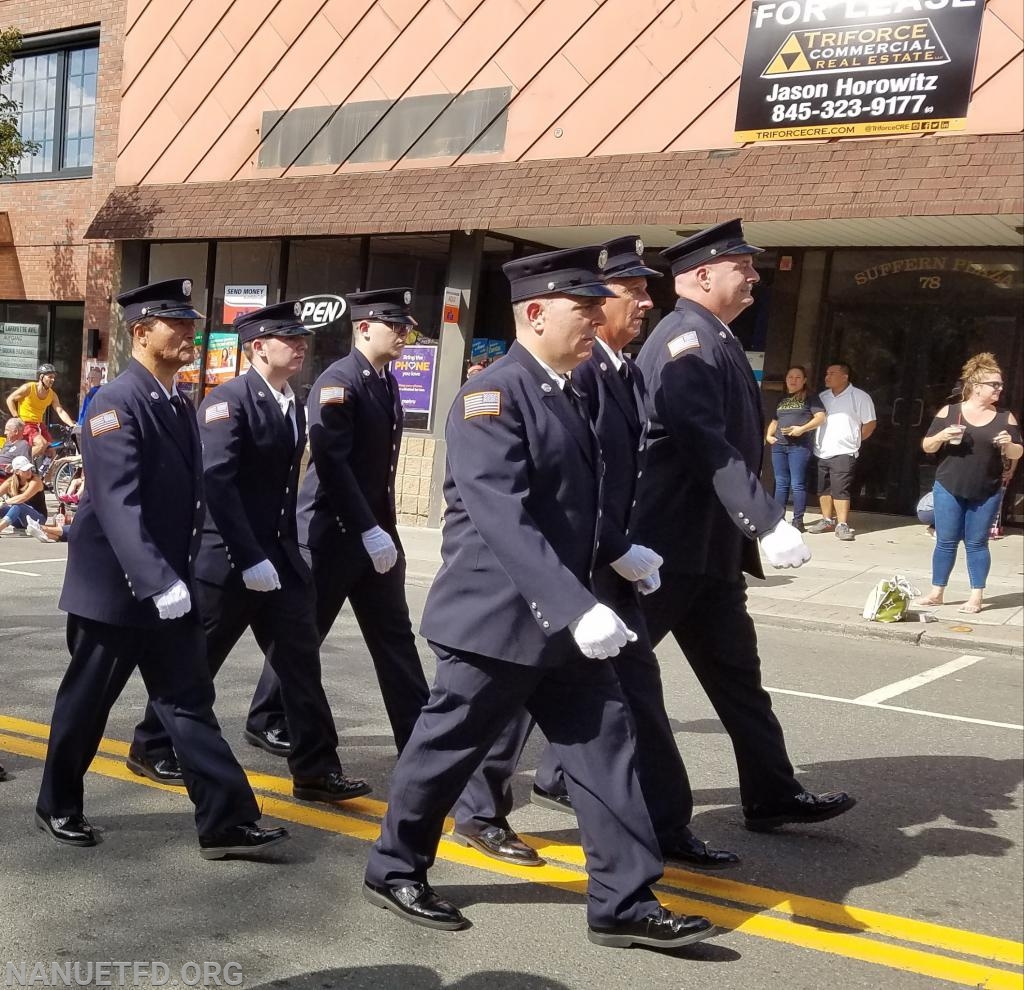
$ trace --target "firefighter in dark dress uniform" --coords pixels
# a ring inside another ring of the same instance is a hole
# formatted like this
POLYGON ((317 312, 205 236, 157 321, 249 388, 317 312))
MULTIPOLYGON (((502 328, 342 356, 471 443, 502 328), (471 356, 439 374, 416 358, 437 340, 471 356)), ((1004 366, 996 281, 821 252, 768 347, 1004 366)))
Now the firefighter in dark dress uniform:
MULTIPOLYGON (((312 387, 308 401, 310 460, 298 500, 298 539, 309 555, 316 593, 316 621, 321 643, 326 637, 346 600, 350 602, 372 659, 397 748, 402 750, 429 692, 416 646, 405 591, 406 561, 396 527, 395 472, 401 447, 403 414, 397 382, 386 366, 402 354, 408 332, 417 324, 411 314, 412 291, 403 287, 352 293, 347 297, 353 326, 353 351, 324 370, 312 387)), ((287 755, 288 729, 276 676, 266 666, 249 713, 249 740, 281 755, 287 755)))
MULTIPOLYGON (((293 778, 293 793, 297 798, 333 803, 370 793, 366 782, 345 777, 337 754, 338 738, 322 683, 310 570, 299 551, 296 535, 296 492, 305 439, 305 414, 287 380, 301 369, 310 332, 301 321, 299 302, 283 302, 239 316, 233 324, 251 364, 246 374, 219 385, 206 396, 199 411, 207 511, 196 566, 199 611, 206 629, 208 662, 213 677, 248 627, 283 683, 282 696, 294 730, 289 765, 293 778)), ((171 744, 151 704, 136 731, 127 763, 134 772, 167 783, 171 744)))
POLYGON ((675 916, 659 906, 649 886, 662 874, 662 862, 636 777, 631 719, 611 664, 607 662, 634 635, 611 609, 597 601, 591 586, 600 520, 602 462, 596 438, 566 374, 590 355, 604 297, 611 295, 600 276, 607 252, 596 247, 534 255, 503 266, 511 284, 517 339, 506 356, 465 383, 448 416, 442 565, 428 595, 421 631, 439 658, 432 693, 396 766, 381 836, 371 852, 363 894, 370 902, 419 925, 452 931, 469 923, 455 906, 439 897, 426 882, 446 813, 504 725, 526 707, 557 751, 578 817, 587 858, 589 939, 601 945, 677 946, 705 938, 712 929, 707 919, 675 916))
POLYGON ((678 301, 674 310, 661 320, 641 349, 637 363, 647 383, 650 426, 646 466, 639 488, 634 538, 662 554, 661 588, 641 600, 650 642, 636 647, 649 652, 670 632, 674 635, 730 736, 736 754, 745 822, 752 830, 769 830, 786 823, 812 823, 840 815, 856 803, 846 792, 811 794, 796 779, 770 697, 762 686, 755 630, 747 611, 744 572, 763 577, 757 541, 772 567, 798 567, 811 557, 808 548, 759 481, 764 431, 759 390, 742 345, 727 325, 753 302, 753 289, 759 280, 752 259, 761 250, 746 242, 739 219, 709 228, 661 252, 672 268, 678 301))
POLYGON ((72 659, 57 692, 35 823, 59 843, 94 846, 97 837, 83 813, 85 774, 96 753, 112 706, 136 667, 140 671, 155 710, 180 758, 185 785, 195 806, 201 855, 211 859, 263 849, 288 837, 285 828, 259 828, 260 813, 248 781, 223 738, 213 712, 214 690, 206 661, 204 633, 197 613, 194 563, 201 537, 204 503, 200 443, 194 408, 173 391, 173 375, 193 358, 194 321, 203 317, 191 305, 191 280, 175 279, 131 290, 117 296, 132 336, 132 358, 124 372, 95 395, 81 437, 89 484, 72 528, 60 608, 68 613, 67 637, 72 659))

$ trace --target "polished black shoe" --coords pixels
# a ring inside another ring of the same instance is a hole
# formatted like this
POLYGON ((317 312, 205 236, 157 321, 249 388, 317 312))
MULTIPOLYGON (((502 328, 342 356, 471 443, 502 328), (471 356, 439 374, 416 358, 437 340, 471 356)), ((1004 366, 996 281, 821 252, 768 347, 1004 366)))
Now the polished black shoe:
POLYGON ((150 760, 145 757, 129 752, 126 762, 127 767, 135 774, 166 785, 181 787, 185 786, 183 774, 179 763, 175 755, 150 760))
POLYGON ((410 883, 395 887, 372 884, 364 880, 362 891, 364 899, 378 907, 388 910, 412 923, 437 930, 454 931, 468 927, 469 921, 454 905, 443 899, 426 883, 410 883))
POLYGON ((339 771, 333 771, 322 777, 312 778, 293 778, 293 796, 300 800, 331 803, 341 802, 369 794, 372 789, 366 781, 359 779, 350 779, 339 771))
POLYGON ((533 785, 530 797, 531 803, 575 817, 576 813, 567 793, 557 794, 543 790, 538 785, 533 785))
POLYGON ((677 948, 701 941, 714 934, 715 928, 706 917, 676 915, 663 908, 659 909, 641 921, 624 923, 609 927, 590 927, 588 931, 589 940, 598 945, 624 948, 636 945, 665 949, 677 948))
POLYGON ((0 764, 0 782, 7 780, 8 776, 7 772, 4 767, 0 764))
POLYGON ((232 827, 222 832, 207 836, 199 835, 200 854, 205 860, 221 859, 227 856, 244 856, 258 853, 289 838, 289 834, 286 828, 262 828, 254 823, 244 823, 232 827))
POLYGON ((35 822, 38 828, 48 834, 56 841, 63 844, 84 847, 94 846, 97 842, 94 831, 84 815, 60 816, 51 816, 45 814, 37 808, 35 812, 35 822))
POLYGON ((855 806, 856 800, 845 792, 830 792, 819 794, 804 791, 782 801, 769 804, 743 807, 746 828, 753 831, 769 831, 785 824, 810 824, 824 821, 839 816, 855 806))
POLYGON ((252 745, 276 756, 286 758, 291 755, 292 749, 291 742, 287 728, 253 731, 248 729, 244 730, 244 739, 252 745))
POLYGON ((478 833, 468 834, 453 832, 450 837, 460 844, 474 848, 485 855, 496 860, 517 865, 534 867, 544 865, 545 861, 540 857, 534 849, 521 840, 513 830, 495 825, 488 825, 478 833))
POLYGON ((710 847, 708 843, 697 838, 687 829, 685 833, 679 836, 670 844, 661 848, 664 860, 683 864, 688 867, 706 870, 718 870, 730 868, 739 864, 740 858, 735 853, 710 847))

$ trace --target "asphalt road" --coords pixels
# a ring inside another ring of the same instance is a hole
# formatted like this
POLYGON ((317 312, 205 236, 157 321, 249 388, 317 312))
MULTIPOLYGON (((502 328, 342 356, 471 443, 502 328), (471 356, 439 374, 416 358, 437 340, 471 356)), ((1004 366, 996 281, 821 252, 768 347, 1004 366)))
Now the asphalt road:
MULTIPOLYGON (((289 824, 294 839, 265 862, 207 862, 199 859, 188 798, 134 777, 123 767, 123 754, 146 697, 137 675, 112 714, 101 753, 87 781, 87 814, 104 830, 102 844, 85 851, 56 846, 30 825, 53 698, 67 660, 63 618, 56 608, 64 549, 6 536, 0 540, 0 757, 14 779, 0 785, 0 963, 3 985, 61 985, 65 967, 84 984, 169 985, 204 983, 253 987, 400 990, 581 990, 585 988, 890 988, 904 990, 940 985, 1022 987, 1022 673, 1020 661, 998 656, 961 660, 962 653, 774 629, 761 632, 764 673, 802 780, 809 789, 847 788, 861 803, 846 816, 817 827, 760 836, 743 830, 730 745, 674 644, 661 652, 669 706, 696 793, 695 833, 743 856, 739 869, 713 876, 669 869, 658 893, 670 907, 709 916, 724 929, 714 940, 674 953, 599 948, 586 941, 581 852, 569 818, 529 805, 527 795, 540 744, 531 742, 515 784, 519 801, 512 822, 550 861, 542 870, 505 867, 443 840, 431 881, 473 919, 471 930, 441 934, 410 926, 362 902, 358 884, 385 800, 394 751, 373 675, 352 616, 346 611, 325 646, 324 667, 348 772, 371 780, 375 793, 336 810, 292 800, 284 763, 240 741, 245 709, 259 666, 252 640, 243 639, 218 680, 218 716, 259 793, 267 820, 289 824), (87 962, 164 963, 168 972, 138 970, 86 971, 87 962)), ((411 605, 418 614, 425 591, 410 588, 411 605)))

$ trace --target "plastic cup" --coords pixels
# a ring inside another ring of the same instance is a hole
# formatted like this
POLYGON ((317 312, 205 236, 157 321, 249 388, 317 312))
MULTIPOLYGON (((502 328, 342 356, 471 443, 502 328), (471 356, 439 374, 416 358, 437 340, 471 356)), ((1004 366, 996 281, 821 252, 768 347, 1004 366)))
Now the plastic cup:
POLYGON ((957 425, 959 432, 957 436, 951 438, 947 441, 951 445, 960 445, 962 441, 963 436, 966 431, 966 427, 962 425, 957 425))

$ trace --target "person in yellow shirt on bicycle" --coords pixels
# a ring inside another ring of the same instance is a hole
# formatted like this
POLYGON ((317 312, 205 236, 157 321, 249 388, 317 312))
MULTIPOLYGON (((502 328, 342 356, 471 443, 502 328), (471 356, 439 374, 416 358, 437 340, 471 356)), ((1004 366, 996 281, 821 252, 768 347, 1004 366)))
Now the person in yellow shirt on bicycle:
POLYGON ((45 363, 38 366, 36 382, 25 382, 9 394, 6 401, 11 415, 20 418, 25 424, 24 437, 31 445, 31 457, 38 457, 53 440, 45 423, 46 412, 50 407, 67 426, 74 427, 76 423, 64 409, 53 385, 56 378, 56 370, 53 364, 45 363))

